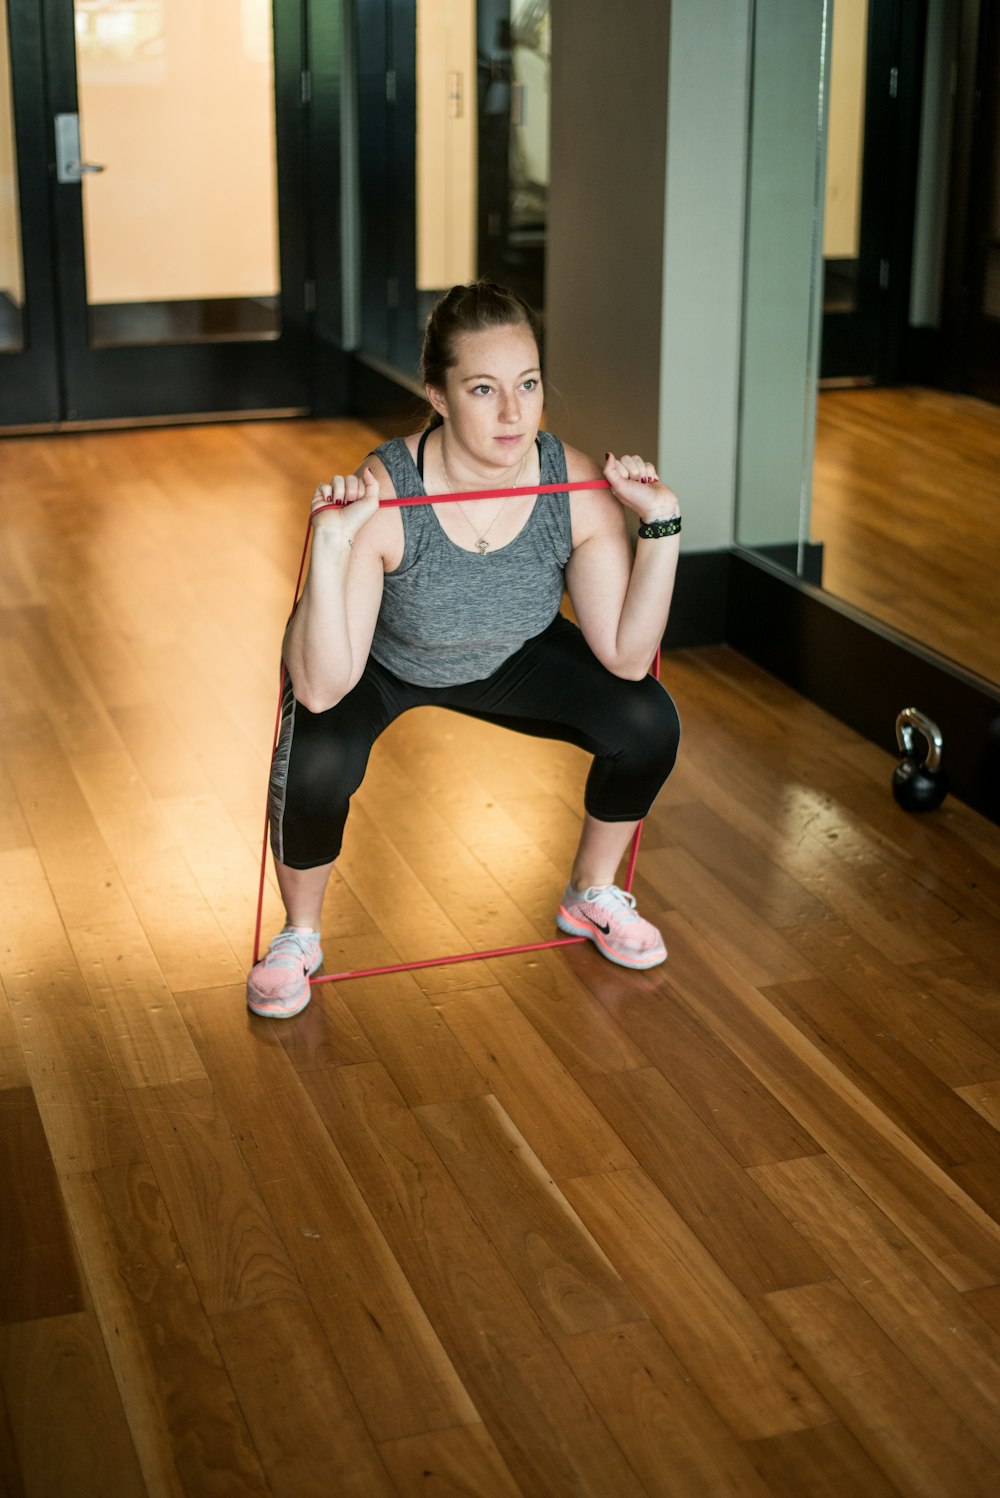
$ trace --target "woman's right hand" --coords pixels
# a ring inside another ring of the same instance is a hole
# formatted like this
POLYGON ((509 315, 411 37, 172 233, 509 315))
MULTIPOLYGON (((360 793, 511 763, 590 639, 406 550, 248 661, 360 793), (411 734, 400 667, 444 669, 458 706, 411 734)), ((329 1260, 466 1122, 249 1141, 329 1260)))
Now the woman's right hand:
POLYGON ((367 465, 360 474, 335 475, 330 483, 317 485, 311 504, 312 525, 315 531, 327 530, 340 535, 350 547, 358 533, 377 511, 379 506, 379 483, 367 465))

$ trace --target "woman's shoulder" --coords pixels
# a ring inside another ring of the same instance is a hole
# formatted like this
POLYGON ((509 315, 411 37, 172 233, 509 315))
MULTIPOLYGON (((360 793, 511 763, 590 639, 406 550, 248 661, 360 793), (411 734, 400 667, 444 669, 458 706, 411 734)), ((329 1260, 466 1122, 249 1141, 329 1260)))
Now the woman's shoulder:
POLYGON ((408 434, 387 438, 374 449, 375 453, 386 451, 399 454, 408 453, 411 457, 415 457, 422 439, 426 434, 424 430, 419 430, 408 434))
POLYGON ((420 437, 419 433, 404 437, 393 437, 379 444, 364 461, 372 467, 380 483, 386 485, 385 492, 397 496, 413 492, 420 481, 416 463, 416 456, 420 437))

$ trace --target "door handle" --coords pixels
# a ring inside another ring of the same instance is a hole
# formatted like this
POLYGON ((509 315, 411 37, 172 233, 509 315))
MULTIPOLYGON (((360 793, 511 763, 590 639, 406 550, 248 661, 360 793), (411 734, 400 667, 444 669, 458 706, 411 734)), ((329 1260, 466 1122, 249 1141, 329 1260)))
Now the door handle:
POLYGON ((84 175, 102 173, 106 167, 102 164, 81 161, 79 115, 74 113, 55 115, 56 174, 58 183, 75 183, 81 181, 84 175))

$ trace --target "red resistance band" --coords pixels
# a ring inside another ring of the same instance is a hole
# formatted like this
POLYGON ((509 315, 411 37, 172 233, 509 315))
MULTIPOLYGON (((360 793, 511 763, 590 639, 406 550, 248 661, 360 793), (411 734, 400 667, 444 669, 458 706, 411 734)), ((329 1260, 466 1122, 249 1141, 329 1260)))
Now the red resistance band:
MULTIPOLYGON (((444 495, 391 497, 380 500, 380 508, 400 507, 425 504, 470 501, 526 495, 534 495, 602 488, 610 488, 609 481, 602 479, 591 480, 522 487, 492 489, 449 493, 444 495)), ((344 504, 331 501, 314 509, 312 515, 328 508, 348 508, 344 504)))
MULTIPOLYGON (((518 954, 582 943, 589 938, 579 936, 565 936, 560 938, 487 950, 326 974, 310 978, 310 985, 374 976, 518 954)), ((431 503, 471 501, 519 495, 534 495, 611 487, 605 479, 523 487, 449 493, 445 495, 392 497, 380 501, 380 507, 398 507, 431 503)), ((259 960, 263 902, 270 817, 270 801, 266 803, 254 940, 253 965, 259 960)), ((313 516, 325 509, 347 507, 332 501, 311 510, 295 588, 291 613, 297 608, 311 537, 313 516)), ((626 893, 632 888, 643 824, 640 820, 632 839, 624 884, 626 893)), ((278 741, 285 674, 283 664, 272 746, 272 759, 278 741)), ((659 675, 660 651, 658 647, 650 670, 655 676, 659 675)))

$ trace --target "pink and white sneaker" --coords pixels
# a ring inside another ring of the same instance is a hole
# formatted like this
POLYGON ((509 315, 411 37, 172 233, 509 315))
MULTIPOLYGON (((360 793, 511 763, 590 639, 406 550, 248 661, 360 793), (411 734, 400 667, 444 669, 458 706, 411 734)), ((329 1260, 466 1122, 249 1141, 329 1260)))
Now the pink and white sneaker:
POLYGON ((300 1013, 309 1003, 311 994, 309 978, 320 966, 323 959, 319 932, 308 928, 287 926, 273 939, 265 956, 255 964, 248 976, 246 995, 247 1005, 255 1014, 272 1018, 290 1018, 300 1013))
POLYGON ((668 955, 660 931, 637 914, 635 896, 613 885, 577 890, 567 884, 556 917, 556 924, 563 932, 590 939, 611 962, 634 969, 647 969, 662 963, 668 955))

